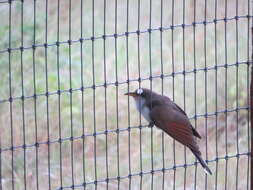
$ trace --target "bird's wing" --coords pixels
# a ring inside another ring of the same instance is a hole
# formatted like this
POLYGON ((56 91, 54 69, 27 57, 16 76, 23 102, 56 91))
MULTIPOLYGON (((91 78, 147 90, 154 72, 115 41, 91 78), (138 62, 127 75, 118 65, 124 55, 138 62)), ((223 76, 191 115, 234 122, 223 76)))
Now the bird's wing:
POLYGON ((199 148, 193 136, 193 132, 190 124, 186 115, 182 114, 182 113, 169 108, 165 105, 166 106, 158 106, 154 107, 151 111, 150 116, 152 120, 156 126, 164 131, 173 138, 184 145, 191 149, 191 150, 197 154, 201 155, 199 148))
POLYGON ((178 112, 179 111, 183 114, 187 116, 187 115, 184 110, 175 103, 173 102, 174 105, 177 110, 178 108, 178 112))
MULTIPOLYGON (((174 108, 175 109, 176 109, 186 116, 187 116, 187 115, 184 110, 180 108, 177 104, 173 102, 174 108)), ((192 131, 193 131, 193 135, 201 139, 201 136, 200 135, 195 128, 191 125, 192 131)))

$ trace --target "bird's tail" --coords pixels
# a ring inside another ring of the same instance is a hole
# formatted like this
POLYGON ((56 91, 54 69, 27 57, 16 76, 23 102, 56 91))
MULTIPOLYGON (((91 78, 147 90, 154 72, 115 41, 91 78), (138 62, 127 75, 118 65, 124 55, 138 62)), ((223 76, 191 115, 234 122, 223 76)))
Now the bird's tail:
POLYGON ((204 160, 202 159, 200 154, 199 154, 194 151, 192 151, 193 153, 196 157, 200 163, 206 173, 212 175, 212 172, 211 171, 204 160))

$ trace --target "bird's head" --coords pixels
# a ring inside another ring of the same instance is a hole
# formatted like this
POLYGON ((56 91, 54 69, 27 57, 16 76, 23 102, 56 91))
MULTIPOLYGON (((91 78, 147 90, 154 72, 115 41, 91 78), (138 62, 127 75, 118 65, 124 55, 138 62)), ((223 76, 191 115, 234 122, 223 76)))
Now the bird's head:
POLYGON ((151 122, 150 113, 153 103, 152 105, 153 97, 157 95, 156 94, 150 90, 148 89, 143 88, 139 88, 133 92, 124 93, 126 94, 124 95, 131 96, 134 98, 136 107, 138 111, 142 114, 147 121, 151 122))
POLYGON ((132 96, 135 100, 142 99, 148 100, 150 99, 152 95, 152 91, 148 89, 143 88, 139 88, 137 89, 133 92, 124 93, 126 94, 124 95, 132 96))

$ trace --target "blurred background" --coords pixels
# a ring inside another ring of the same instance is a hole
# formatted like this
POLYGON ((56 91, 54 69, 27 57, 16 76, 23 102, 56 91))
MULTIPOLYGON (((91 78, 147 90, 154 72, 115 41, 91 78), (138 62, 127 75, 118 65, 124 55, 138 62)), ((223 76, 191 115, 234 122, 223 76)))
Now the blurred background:
POLYGON ((249 72, 251 49, 251 38, 249 31, 251 20, 250 1, 223 0, 215 1, 181 1, 163 0, 159 1, 135 0, 114 1, 82 0, 68 1, 16 0, 9 3, 2 1, 0 5, 1 24, 0 31, 0 138, 1 146, 0 163, 1 189, 47 189, 70 188, 73 184, 81 188, 84 182, 88 183, 86 189, 185 189, 237 189, 242 190, 249 189, 249 109, 249 72), (160 130, 148 128, 145 120, 141 118, 135 109, 134 101, 124 96, 124 92, 136 90, 139 86, 149 88, 157 92, 168 96, 184 109, 202 137, 198 142, 204 159, 210 160, 209 165, 214 174, 206 178, 202 167, 194 165, 195 159, 191 153, 160 130), (105 178, 112 178, 107 184, 105 178), (140 177, 139 172, 147 173, 140 177), (185 163, 191 165, 184 168, 185 163), (123 179, 117 180, 118 175, 123 179), (128 178, 129 173, 134 176, 128 178), (13 49, 8 53, 8 48, 13 49))

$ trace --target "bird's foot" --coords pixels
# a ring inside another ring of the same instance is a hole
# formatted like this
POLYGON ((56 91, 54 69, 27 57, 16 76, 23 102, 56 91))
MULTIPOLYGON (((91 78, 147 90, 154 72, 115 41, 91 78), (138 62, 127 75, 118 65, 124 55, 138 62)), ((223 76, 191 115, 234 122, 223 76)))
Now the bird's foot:
POLYGON ((148 126, 150 128, 154 127, 154 122, 151 121, 148 126))

